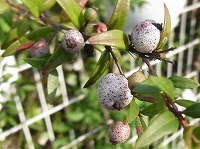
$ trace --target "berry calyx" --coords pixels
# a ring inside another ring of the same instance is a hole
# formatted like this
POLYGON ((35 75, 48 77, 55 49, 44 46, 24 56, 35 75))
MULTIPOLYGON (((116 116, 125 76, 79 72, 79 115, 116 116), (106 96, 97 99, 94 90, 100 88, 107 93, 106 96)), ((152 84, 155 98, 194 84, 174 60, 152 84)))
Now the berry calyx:
POLYGON ((146 20, 136 25, 133 30, 131 36, 131 41, 133 44, 136 50, 142 53, 151 53, 155 50, 156 50, 158 44, 160 39, 161 31, 161 25, 152 20, 146 20))
POLYGON ((113 110, 120 110, 127 106, 131 101, 133 97, 133 95, 131 95, 131 92, 128 86, 128 80, 122 75, 113 73, 109 73, 100 80, 98 87, 98 95, 100 102, 105 108, 113 110))
POLYGON ((112 142, 114 144, 118 144, 123 142, 127 140, 130 134, 130 126, 126 123, 120 122, 122 121, 118 121, 114 123, 109 127, 108 134, 110 142, 112 142))
POLYGON ((38 41, 32 45, 29 49, 29 57, 39 58, 40 57, 50 53, 50 51, 49 44, 45 41, 47 40, 42 39, 38 41))
POLYGON ((82 35, 79 31, 75 30, 71 30, 67 31, 64 35, 62 39, 62 46, 67 52, 72 53, 78 53, 82 48, 84 44, 84 39, 82 35))

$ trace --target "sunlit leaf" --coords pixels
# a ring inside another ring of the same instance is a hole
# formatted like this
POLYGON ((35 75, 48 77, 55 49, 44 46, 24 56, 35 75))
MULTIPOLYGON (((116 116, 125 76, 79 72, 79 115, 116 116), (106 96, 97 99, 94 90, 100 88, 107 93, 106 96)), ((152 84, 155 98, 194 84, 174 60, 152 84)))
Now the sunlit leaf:
POLYGON ((199 84, 196 82, 190 79, 186 78, 182 76, 173 76, 169 78, 173 83, 174 85, 174 87, 182 89, 190 89, 198 87, 199 84))
POLYGON ((108 24, 108 28, 109 30, 113 29, 117 29, 121 30, 123 29, 127 19, 130 5, 130 0, 118 0, 112 15, 108 24))
POLYGON ((127 118, 127 122, 130 123, 138 116, 139 112, 139 108, 136 102, 135 101, 135 97, 131 102, 129 108, 129 112, 127 118))
POLYGON ((166 5, 164 3, 164 14, 165 12, 164 18, 164 22, 163 31, 162 29, 160 40, 158 45, 156 49, 162 49, 167 42, 169 38, 171 30, 171 20, 169 11, 166 5))
POLYGON ((144 132, 138 139, 136 143, 136 147, 138 148, 150 145, 150 144, 159 139, 165 136, 174 132, 178 129, 179 123, 177 119, 174 115, 174 114, 168 111, 164 111, 164 112, 160 114, 151 121, 148 128, 144 132))
POLYGON ((151 76, 150 79, 157 87, 161 89, 164 93, 168 95, 168 97, 172 100, 174 100, 174 93, 175 89, 171 80, 168 79, 163 77, 159 77, 151 76))
POLYGON ((106 49, 102 54, 94 69, 94 70, 91 76, 84 86, 84 88, 88 87, 92 85, 101 77, 108 67, 108 66, 110 59, 110 54, 106 49))
POLYGON ((38 18, 39 16, 39 12, 40 14, 39 10, 39 6, 40 8, 41 2, 38 0, 33 1, 31 0, 21 0, 30 11, 32 14, 34 16, 38 18))
POLYGON ((127 49, 128 47, 128 38, 127 36, 123 31, 119 30, 110 30, 112 31, 103 32, 99 34, 93 36, 88 39, 88 42, 93 45, 106 45, 115 47, 121 49, 127 49))
POLYGON ((63 9, 65 11, 72 22, 79 30, 82 25, 83 25, 84 19, 81 8, 80 7, 76 2, 75 0, 56 0, 58 3, 63 9))

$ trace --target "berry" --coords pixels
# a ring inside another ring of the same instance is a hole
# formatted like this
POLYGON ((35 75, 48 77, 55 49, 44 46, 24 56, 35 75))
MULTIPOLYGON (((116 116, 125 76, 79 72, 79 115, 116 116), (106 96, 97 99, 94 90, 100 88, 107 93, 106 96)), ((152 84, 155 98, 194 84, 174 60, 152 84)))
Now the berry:
POLYGON ((145 75, 140 71, 136 71, 138 72, 135 72, 130 76, 126 79, 128 79, 128 84, 130 89, 132 90, 143 81, 146 79, 145 75))
POLYGON ((142 53, 152 53, 156 48, 158 44, 160 39, 160 35, 161 31, 160 32, 161 25, 152 20, 146 20, 142 22, 135 26, 132 32, 131 36, 131 40, 136 50, 142 53))
POLYGON ((127 123, 123 123, 123 122, 118 121, 114 123, 109 127, 108 134, 110 142, 112 142, 114 144, 118 144, 123 142, 127 140, 130 134, 130 127, 127 123))
POLYGON ((38 41, 32 45, 29 49, 29 56, 32 57, 38 58, 44 55, 49 54, 50 50, 49 45, 46 41, 47 40, 42 39, 38 41))
POLYGON ((67 52, 72 53, 78 53, 82 48, 84 44, 84 39, 82 35, 79 31, 75 30, 71 30, 67 31, 64 35, 62 39, 62 46, 67 52))
POLYGON ((97 17, 97 11, 93 8, 87 8, 84 14, 84 17, 85 21, 95 21, 97 17))
POLYGON ((98 95, 100 102, 104 107, 108 109, 115 110, 115 109, 120 110, 122 109, 130 103, 133 97, 133 95, 131 95, 131 92, 128 86, 128 80, 122 75, 111 73, 108 74, 102 78, 98 86, 98 95))

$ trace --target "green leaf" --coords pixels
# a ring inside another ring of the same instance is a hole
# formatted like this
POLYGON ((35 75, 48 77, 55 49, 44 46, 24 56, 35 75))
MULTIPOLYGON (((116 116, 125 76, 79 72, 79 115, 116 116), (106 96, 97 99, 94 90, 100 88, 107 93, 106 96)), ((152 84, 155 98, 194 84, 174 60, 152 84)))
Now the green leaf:
POLYGON ((30 33, 22 37, 11 44, 5 51, 2 55, 2 57, 9 56, 15 54, 17 47, 18 47, 23 44, 26 43, 30 42, 30 41, 34 42, 44 38, 54 33, 55 29, 54 27, 43 27, 30 33))
POLYGON ((130 104, 128 116, 127 115, 127 120, 125 120, 129 123, 130 123, 134 120, 136 120, 134 119, 138 116, 139 112, 139 108, 136 102, 135 103, 135 99, 133 99, 130 104))
POLYGON ((113 13, 110 20, 108 24, 108 28, 109 30, 116 29, 123 30, 125 24, 127 19, 130 6, 130 0, 118 0, 113 13))
POLYGON ((172 113, 168 111, 164 111, 164 112, 160 114, 151 121, 149 127, 144 132, 138 139, 136 143, 136 147, 138 148, 150 145, 150 144, 159 139, 165 136, 174 132, 178 129, 179 123, 176 117, 172 113))
POLYGON ((169 38, 171 30, 171 19, 169 11, 166 5, 164 3, 164 14, 165 12, 164 18, 164 22, 163 31, 162 29, 160 40, 158 44, 156 49, 158 49, 158 50, 163 48, 167 42, 169 38))
POLYGON ((200 118, 200 103, 195 103, 197 104, 193 104, 185 109, 183 112, 185 115, 195 118, 200 118))
POLYGON ((161 89, 164 93, 168 95, 168 97, 172 100, 174 100, 174 93, 175 89, 171 80, 168 79, 163 77, 159 77, 151 76, 150 79, 157 87, 161 89))
POLYGON ((194 134, 196 138, 200 141, 200 126, 198 126, 194 128, 194 134))
POLYGON ((127 36, 123 31, 119 30, 110 30, 112 31, 103 32, 99 34, 97 34, 93 36, 88 39, 88 42, 93 45, 106 45, 115 47, 121 49, 127 49, 128 47, 128 38, 127 36))
POLYGON ((174 87, 182 89, 190 89, 198 87, 200 85, 198 83, 190 79, 186 78, 182 76, 173 76, 169 78, 173 83, 174 85, 174 87))
POLYGON ((75 26, 76 26, 79 30, 82 25, 83 25, 84 19, 81 8, 80 7, 76 2, 75 0, 56 0, 58 3, 67 14, 70 19, 75 26))
POLYGON ((146 130, 148 127, 143 117, 141 115, 140 116, 139 115, 140 121, 142 125, 143 131, 147 131, 146 130))
POLYGON ((47 58, 25 58, 24 61, 29 64, 33 67, 40 69, 43 67, 47 60, 47 58))
POLYGON ((189 126, 185 128, 184 129, 183 136, 186 146, 187 144, 188 149, 191 149, 192 147, 192 138, 193 130, 193 126, 189 126))
POLYGON ((58 73, 57 73, 56 69, 53 71, 51 71, 48 77, 47 83, 47 87, 48 99, 51 103, 52 101, 55 97, 56 93, 59 83, 58 73))
POLYGON ((164 111, 165 110, 166 110, 164 107, 164 105, 160 103, 154 103, 149 106, 145 108, 141 111, 141 114, 148 116, 154 116, 164 111))
POLYGON ((67 61, 72 61, 77 58, 78 54, 74 54, 68 53, 61 47, 58 47, 55 51, 50 57, 45 64, 43 68, 43 72, 46 72, 47 73, 53 70, 60 65, 67 61))
POLYGON ((31 12, 33 16, 38 18, 39 16, 39 8, 38 8, 40 5, 40 1, 36 0, 35 1, 29 0, 21 0, 30 11, 31 12))
POLYGON ((186 108, 192 105, 198 103, 190 100, 181 99, 177 99, 179 100, 176 100, 176 104, 177 104, 186 108))
POLYGON ((94 69, 94 70, 91 76, 84 86, 84 88, 86 88, 92 85, 101 77, 108 67, 108 66, 110 59, 110 55, 108 51, 106 49, 102 54, 94 69))
POLYGON ((155 85, 152 81, 153 80, 151 80, 148 78, 142 82, 133 89, 133 92, 141 94, 151 94, 160 92, 161 90, 156 86, 155 85))

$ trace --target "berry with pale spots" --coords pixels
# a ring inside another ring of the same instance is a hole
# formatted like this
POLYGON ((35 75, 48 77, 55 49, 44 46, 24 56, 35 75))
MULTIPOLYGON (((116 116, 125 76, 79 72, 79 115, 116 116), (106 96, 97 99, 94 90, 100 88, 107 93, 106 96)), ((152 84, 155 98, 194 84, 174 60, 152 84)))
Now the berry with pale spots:
POLYGON ((156 50, 158 44, 160 39, 161 31, 161 25, 152 20, 146 20, 142 22, 135 26, 132 32, 131 37, 131 41, 133 44, 136 50, 142 53, 151 53, 155 50, 156 50))
POLYGON ((128 86, 128 80, 122 75, 113 73, 109 73, 100 80, 98 87, 98 97, 100 101, 100 102, 105 108, 113 110, 120 110, 127 106, 131 101, 133 97, 133 95, 131 95, 131 92, 128 86))
POLYGON ((114 123, 109 127, 108 134, 110 142, 114 143, 112 144, 117 144, 121 143, 125 141, 129 138, 130 132, 130 126, 126 123, 120 122, 122 121, 118 121, 114 123))
POLYGON ((75 30, 71 30, 67 31, 64 35, 62 39, 62 46, 67 52, 72 53, 76 53, 80 52, 80 51, 82 48, 84 44, 84 39, 82 35, 79 31, 75 30))

